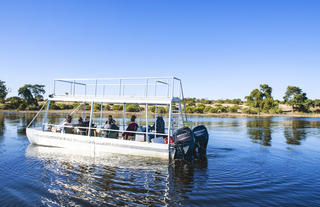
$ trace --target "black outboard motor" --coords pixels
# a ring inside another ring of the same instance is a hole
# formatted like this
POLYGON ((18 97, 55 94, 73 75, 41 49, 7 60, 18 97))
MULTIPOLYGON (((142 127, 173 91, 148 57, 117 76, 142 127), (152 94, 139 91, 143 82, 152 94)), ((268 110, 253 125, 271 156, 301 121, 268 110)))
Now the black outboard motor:
POLYGON ((174 145, 173 143, 174 149, 174 159, 185 160, 191 161, 194 157, 194 149, 195 145, 193 133, 189 127, 185 127, 178 129, 174 132, 173 136, 174 140, 174 145))
POLYGON ((199 125, 193 129, 193 134, 195 139, 195 143, 194 154, 195 158, 198 159, 202 160, 206 159, 206 152, 209 136, 208 132, 205 126, 203 125, 199 125))

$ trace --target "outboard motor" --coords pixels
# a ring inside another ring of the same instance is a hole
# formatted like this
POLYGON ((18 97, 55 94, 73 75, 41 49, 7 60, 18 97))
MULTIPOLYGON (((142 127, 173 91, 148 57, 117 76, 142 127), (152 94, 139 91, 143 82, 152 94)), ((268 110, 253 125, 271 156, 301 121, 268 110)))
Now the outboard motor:
POLYGON ((193 133, 189 127, 185 127, 178 129, 174 132, 173 136, 174 140, 174 145, 173 143, 174 149, 174 159, 185 160, 193 160, 195 141, 194 143, 194 138, 193 133))
POLYGON ((209 136, 207 129, 204 125, 199 125, 193 129, 193 134, 195 139, 195 143, 194 154, 195 158, 202 160, 206 159, 206 153, 209 136))

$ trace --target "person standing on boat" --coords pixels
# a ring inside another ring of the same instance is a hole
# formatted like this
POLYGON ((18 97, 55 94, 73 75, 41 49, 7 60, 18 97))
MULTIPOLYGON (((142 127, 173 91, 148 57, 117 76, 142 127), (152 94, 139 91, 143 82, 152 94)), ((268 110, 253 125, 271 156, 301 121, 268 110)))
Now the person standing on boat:
MULTIPOLYGON (((156 121, 153 126, 151 126, 150 125, 149 130, 156 130, 156 133, 159 133, 164 134, 165 132, 165 123, 161 115, 159 114, 157 117, 156 121)), ((149 136, 149 140, 153 139, 155 137, 161 137, 164 135, 156 135, 156 136, 150 132, 149 136)))
POLYGON ((129 131, 137 131, 138 127, 138 125, 139 124, 135 123, 136 116, 134 115, 133 114, 131 118, 131 122, 128 126, 126 130, 127 131, 122 134, 123 139, 128 140, 128 139, 133 140, 135 137, 135 133, 126 132, 129 131))

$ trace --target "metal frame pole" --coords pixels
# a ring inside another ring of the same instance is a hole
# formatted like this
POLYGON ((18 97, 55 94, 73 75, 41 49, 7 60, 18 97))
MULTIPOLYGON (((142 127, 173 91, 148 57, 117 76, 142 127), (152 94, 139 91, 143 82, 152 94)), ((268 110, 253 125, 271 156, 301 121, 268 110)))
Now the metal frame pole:
POLYGON ((53 94, 54 95, 55 95, 56 87, 56 80, 54 80, 53 94))
POLYGON ((151 140, 149 139, 148 132, 149 128, 148 123, 148 102, 146 105, 146 141, 147 139, 149 143, 151 140))
POLYGON ((75 79, 73 82, 73 96, 75 96, 75 79))
POLYGON ((169 108, 169 113, 168 128, 168 143, 169 157, 170 155, 170 136, 171 126, 172 112, 172 102, 170 102, 169 106, 168 104, 169 108))
POLYGON ((99 80, 96 80, 95 87, 95 98, 97 95, 97 81, 99 80))
POLYGON ((101 109, 100 114, 100 125, 102 128, 102 124, 103 110, 103 102, 101 102, 101 106, 100 111, 101 109))
POLYGON ((87 103, 83 102, 84 106, 83 107, 83 116, 82 117, 84 122, 85 118, 85 108, 86 104, 87 103))
POLYGON ((125 103, 123 103, 123 121, 122 119, 123 125, 123 131, 125 131, 125 103))
POLYGON ((91 136, 91 127, 92 123, 93 115, 94 102, 92 100, 91 107, 90 118, 89 125, 88 136, 91 136))
POLYGON ((44 131, 44 125, 47 121, 47 118, 50 105, 50 100, 48 100, 45 114, 42 126, 42 131, 44 131))

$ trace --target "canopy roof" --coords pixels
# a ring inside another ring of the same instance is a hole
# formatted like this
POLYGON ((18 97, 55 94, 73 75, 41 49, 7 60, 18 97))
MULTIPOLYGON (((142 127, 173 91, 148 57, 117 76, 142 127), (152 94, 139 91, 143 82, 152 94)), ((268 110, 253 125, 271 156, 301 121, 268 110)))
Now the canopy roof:
POLYGON ((153 104, 166 105, 171 103, 171 101, 176 101, 179 99, 177 98, 173 98, 165 97, 159 98, 161 97, 128 97, 124 96, 106 97, 107 96, 101 97, 80 96, 53 96, 49 98, 49 100, 54 101, 75 102, 85 102, 89 103, 92 102, 99 103, 120 104, 153 104))

